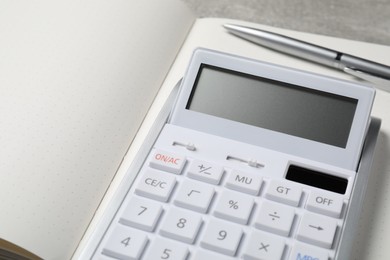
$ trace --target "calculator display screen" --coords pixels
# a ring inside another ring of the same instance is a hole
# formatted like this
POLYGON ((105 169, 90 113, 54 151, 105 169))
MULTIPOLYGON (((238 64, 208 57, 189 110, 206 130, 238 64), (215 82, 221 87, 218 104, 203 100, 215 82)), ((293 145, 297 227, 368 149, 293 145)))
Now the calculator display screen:
POLYGON ((357 104, 357 99, 347 97, 269 79, 208 65, 202 64, 189 100, 187 104, 186 109, 211 115, 295 136, 343 148, 346 147, 357 104))

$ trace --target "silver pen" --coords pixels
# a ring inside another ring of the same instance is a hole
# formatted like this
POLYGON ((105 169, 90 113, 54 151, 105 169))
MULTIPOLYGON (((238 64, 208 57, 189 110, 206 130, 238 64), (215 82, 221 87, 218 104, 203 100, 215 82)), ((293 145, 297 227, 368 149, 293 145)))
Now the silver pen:
POLYGON ((390 92, 390 66, 388 66, 361 58, 309 43, 296 39, 279 34, 263 30, 242 26, 241 25, 225 24, 224 27, 231 33, 239 37, 265 47, 281 52, 314 62, 341 70, 356 77, 372 82, 379 88, 388 92, 390 92))

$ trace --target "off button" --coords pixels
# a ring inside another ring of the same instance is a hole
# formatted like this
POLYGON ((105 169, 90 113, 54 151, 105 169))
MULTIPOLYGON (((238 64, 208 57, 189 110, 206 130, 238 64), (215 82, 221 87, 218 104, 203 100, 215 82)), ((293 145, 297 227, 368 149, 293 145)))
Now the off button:
POLYGON ((343 197, 337 194, 335 194, 324 192, 320 192, 312 191, 307 202, 306 208, 310 211, 318 213, 332 217, 339 218, 341 214, 343 206, 343 197))

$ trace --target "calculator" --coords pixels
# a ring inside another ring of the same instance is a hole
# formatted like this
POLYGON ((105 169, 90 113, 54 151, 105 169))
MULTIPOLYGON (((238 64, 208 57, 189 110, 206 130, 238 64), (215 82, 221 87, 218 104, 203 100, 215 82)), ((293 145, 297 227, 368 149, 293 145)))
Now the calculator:
POLYGON ((380 120, 370 116, 375 94, 374 88, 368 86, 202 48, 195 51, 173 102, 168 102, 159 117, 97 228, 90 238, 82 254, 82 259, 206 260, 238 259, 253 260, 320 260, 349 259, 374 154, 374 150, 380 127, 380 120))

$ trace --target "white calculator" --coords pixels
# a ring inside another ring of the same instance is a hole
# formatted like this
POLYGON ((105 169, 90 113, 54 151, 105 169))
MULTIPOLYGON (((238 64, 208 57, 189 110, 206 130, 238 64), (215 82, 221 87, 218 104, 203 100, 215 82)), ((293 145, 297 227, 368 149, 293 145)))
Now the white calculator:
POLYGON ((381 121, 370 116, 376 90, 367 86, 205 49, 197 49, 194 53, 173 106, 168 104, 170 113, 160 117, 113 199, 98 228, 91 237, 82 255, 82 259, 207 260, 237 259, 254 260, 328 260, 349 259, 381 121))

